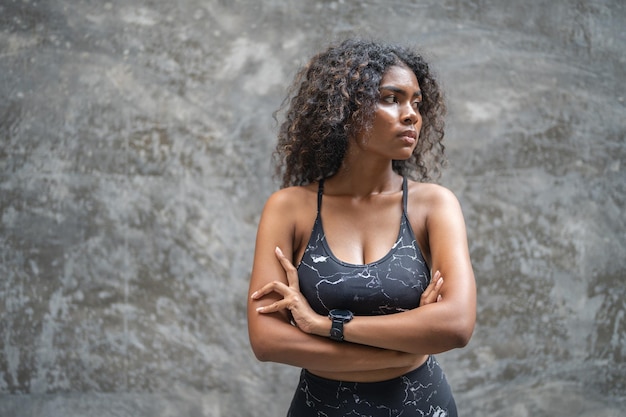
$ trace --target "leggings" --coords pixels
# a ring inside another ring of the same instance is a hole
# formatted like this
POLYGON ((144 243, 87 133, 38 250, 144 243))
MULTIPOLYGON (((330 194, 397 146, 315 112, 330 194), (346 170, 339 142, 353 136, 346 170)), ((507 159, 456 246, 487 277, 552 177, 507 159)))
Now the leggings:
POLYGON ((441 368, 432 354, 423 365, 399 377, 387 381, 362 383, 331 380, 314 375, 306 370, 302 370, 298 387, 294 395, 287 417, 356 417, 360 416, 375 417, 457 417, 456 405, 449 385, 441 368))

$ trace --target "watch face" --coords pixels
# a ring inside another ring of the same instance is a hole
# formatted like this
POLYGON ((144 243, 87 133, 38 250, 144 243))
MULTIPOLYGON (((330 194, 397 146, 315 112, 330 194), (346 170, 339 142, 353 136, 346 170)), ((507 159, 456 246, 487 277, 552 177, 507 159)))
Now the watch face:
POLYGON ((351 320, 353 317, 353 313, 348 310, 336 309, 332 309, 329 314, 331 318, 336 319, 347 321, 351 320))

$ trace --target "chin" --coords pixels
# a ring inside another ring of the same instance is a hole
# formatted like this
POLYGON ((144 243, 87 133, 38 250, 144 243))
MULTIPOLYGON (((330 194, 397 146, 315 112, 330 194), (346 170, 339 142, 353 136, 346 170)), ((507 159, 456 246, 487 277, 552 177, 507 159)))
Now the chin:
POLYGON ((403 155, 398 155, 398 157, 393 159, 395 161, 405 161, 409 159, 413 155, 412 151, 409 153, 407 153, 403 155))

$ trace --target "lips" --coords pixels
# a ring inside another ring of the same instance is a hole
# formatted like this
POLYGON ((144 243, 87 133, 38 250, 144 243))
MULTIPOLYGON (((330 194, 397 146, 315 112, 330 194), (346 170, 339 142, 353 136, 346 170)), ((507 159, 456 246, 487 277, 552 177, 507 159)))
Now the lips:
POLYGON ((403 137, 407 137, 415 140, 417 137, 417 132, 414 130, 404 130, 399 136, 403 137))
POLYGON ((406 130, 398 135, 402 141, 403 142, 409 146, 413 146, 417 140, 417 132, 414 130, 408 129, 410 130, 406 130))

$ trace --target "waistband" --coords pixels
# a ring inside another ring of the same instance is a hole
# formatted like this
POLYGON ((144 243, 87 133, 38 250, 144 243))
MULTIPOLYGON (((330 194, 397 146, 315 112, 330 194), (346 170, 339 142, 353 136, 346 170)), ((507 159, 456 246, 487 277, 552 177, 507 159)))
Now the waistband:
MULTIPOLYGON (((369 382, 358 382, 358 385, 363 388, 367 387, 371 387, 373 388, 389 384, 394 384, 401 380, 408 379, 413 381, 422 380, 431 377, 434 368, 439 368, 439 365, 434 355, 429 355, 427 359, 420 365, 416 368, 404 374, 394 378, 386 380, 369 382)), ((335 380, 326 378, 316 375, 303 368, 301 377, 307 380, 316 383, 328 386, 349 384, 357 382, 335 380)))

